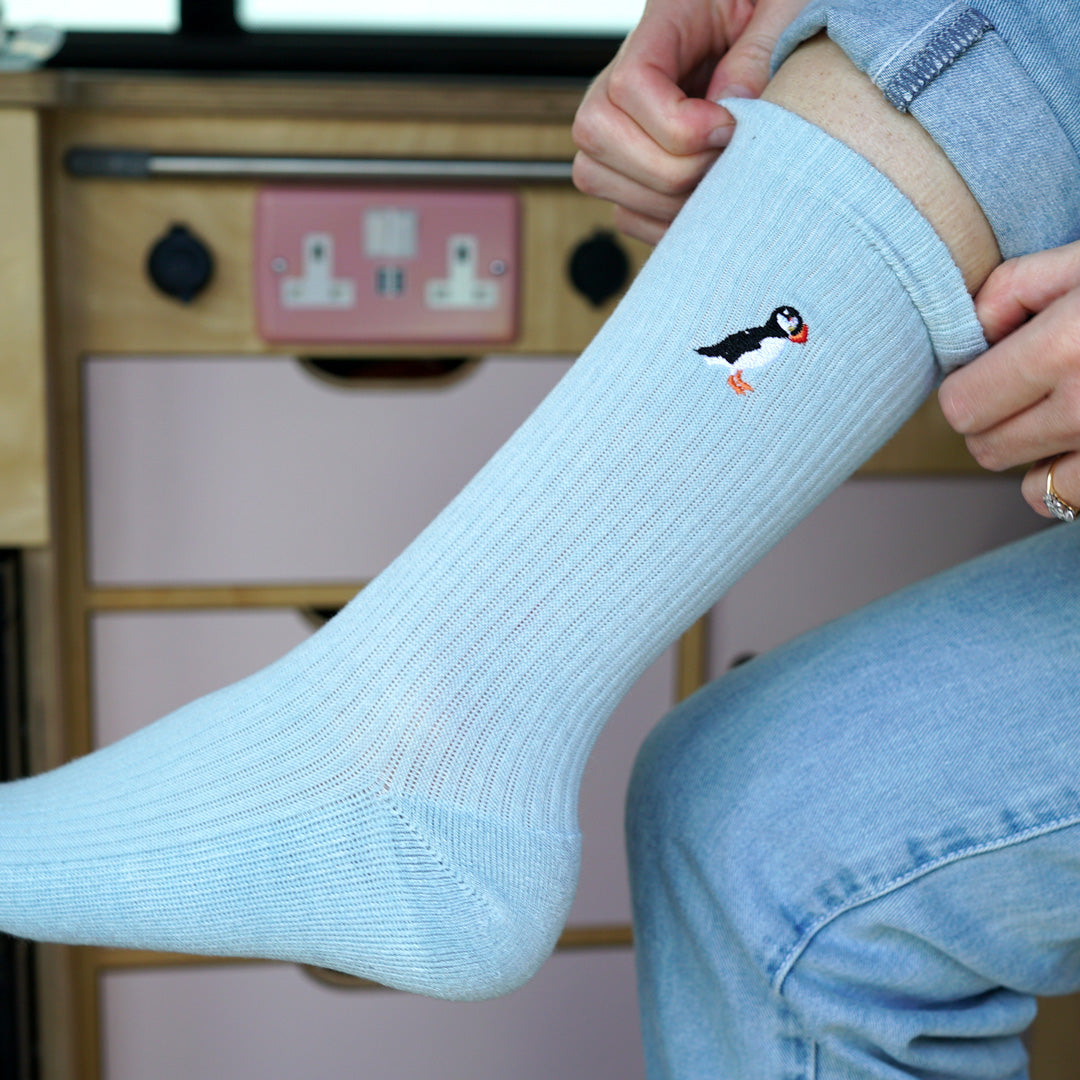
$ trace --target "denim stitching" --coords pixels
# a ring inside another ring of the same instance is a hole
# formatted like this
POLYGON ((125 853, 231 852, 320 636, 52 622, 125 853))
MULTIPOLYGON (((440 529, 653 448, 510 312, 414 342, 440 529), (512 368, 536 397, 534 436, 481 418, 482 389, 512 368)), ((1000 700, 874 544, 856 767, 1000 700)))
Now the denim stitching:
POLYGON ((848 911, 881 898, 937 869, 971 856, 1005 848, 1063 829, 1080 825, 1080 819, 1074 814, 1066 817, 1062 817, 1013 835, 973 845, 949 854, 898 875, 874 889, 854 896, 844 903, 818 917, 780 959, 773 971, 771 983, 776 993, 782 993, 783 984, 794 965, 818 932, 827 924, 848 911))
POLYGON ((971 8, 966 8, 946 26, 934 33, 925 43, 918 53, 884 84, 882 91, 892 105, 905 113, 912 102, 938 75, 984 35, 988 31, 993 30, 992 24, 979 12, 971 8))
POLYGON ((961 7, 967 9, 961 0, 955 0, 955 2, 945 7, 923 25, 892 52, 878 67, 875 71, 868 73, 875 84, 896 58, 904 53, 910 45, 921 37, 936 23, 942 20, 949 13, 952 8, 961 7))

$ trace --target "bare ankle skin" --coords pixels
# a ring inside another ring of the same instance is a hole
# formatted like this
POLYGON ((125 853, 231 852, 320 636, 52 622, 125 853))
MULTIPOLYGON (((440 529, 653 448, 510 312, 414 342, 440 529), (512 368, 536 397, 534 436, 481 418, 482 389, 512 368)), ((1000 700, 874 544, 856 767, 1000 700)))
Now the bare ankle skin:
POLYGON ((898 112, 865 74, 858 70, 841 49, 822 33, 798 47, 779 69, 761 97, 803 117, 849 146, 887 176, 913 203, 939 234, 962 272, 967 289, 973 294, 1002 259, 990 226, 964 182, 942 150, 912 116, 898 112))

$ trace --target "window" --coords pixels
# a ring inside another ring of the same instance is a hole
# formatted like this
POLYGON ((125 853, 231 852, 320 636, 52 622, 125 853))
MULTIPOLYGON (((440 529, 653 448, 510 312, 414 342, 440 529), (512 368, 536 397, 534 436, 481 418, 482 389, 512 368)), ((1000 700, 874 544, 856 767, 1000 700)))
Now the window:
POLYGON ((67 30, 98 31, 144 31, 171 32, 179 28, 179 0, 3 0, 2 7, 5 25, 20 28, 43 24, 67 30))
POLYGON ((500 0, 275 0, 0 0, 4 27, 19 30, 40 24, 64 31, 62 46, 46 62, 48 67, 159 71, 238 72, 277 72, 380 75, 385 74, 514 78, 591 78, 612 58, 621 40, 639 17, 646 0, 549 0, 542 4, 520 4, 500 0))
POLYGON ((542 4, 519 4, 498 0, 397 0, 392 4, 370 0, 238 0, 237 11, 241 25, 247 30, 319 30, 404 31, 453 34, 459 32, 513 34, 606 35, 623 36, 636 23, 644 7, 644 0, 549 0, 542 4))

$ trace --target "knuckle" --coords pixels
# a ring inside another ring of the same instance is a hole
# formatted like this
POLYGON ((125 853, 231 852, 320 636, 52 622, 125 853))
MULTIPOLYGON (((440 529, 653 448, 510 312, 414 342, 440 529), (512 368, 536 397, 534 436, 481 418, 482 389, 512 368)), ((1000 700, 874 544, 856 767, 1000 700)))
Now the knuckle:
POLYGON ((1005 466, 999 450, 989 441, 983 438, 975 437, 968 437, 966 443, 969 451, 979 466, 989 471, 1001 471, 1005 466))
POLYGON ((575 156, 572 165, 572 181, 576 189, 584 194, 594 196, 599 194, 597 183, 596 171, 591 160, 583 153, 578 152, 575 156))
POLYGON ((651 186, 653 190, 664 196, 675 198, 688 194, 697 185, 698 177, 692 173, 687 171, 685 165, 674 159, 669 159, 658 165, 654 171, 651 186))
POLYGON ((625 103, 630 100, 636 88, 638 79, 631 69, 630 65, 616 63, 609 71, 607 82, 607 97, 616 105, 621 107, 625 103))
POLYGON ((1080 434, 1080 370, 1075 370, 1064 377, 1059 384, 1058 390, 1064 423, 1070 434, 1074 436, 1080 434))
POLYGON ((966 404, 964 396, 956 389, 952 381, 946 379, 942 384, 939 390, 939 404, 946 421, 953 430, 963 434, 968 424, 969 409, 966 404))
POLYGON ((755 66, 766 66, 771 62, 772 53, 776 43, 774 38, 764 33, 747 33, 740 39, 738 49, 741 58, 755 66))
POLYGON ((594 109, 583 107, 578 111, 571 128, 571 138, 576 146, 587 154, 594 156, 600 151, 600 126, 597 121, 594 109))
POLYGON ((1080 351, 1077 346, 1077 335, 1080 330, 1080 304, 1073 315, 1064 305, 1054 313, 1057 317, 1044 321, 1043 327, 1044 335, 1039 354, 1045 358, 1051 372, 1059 383, 1080 373, 1080 351))

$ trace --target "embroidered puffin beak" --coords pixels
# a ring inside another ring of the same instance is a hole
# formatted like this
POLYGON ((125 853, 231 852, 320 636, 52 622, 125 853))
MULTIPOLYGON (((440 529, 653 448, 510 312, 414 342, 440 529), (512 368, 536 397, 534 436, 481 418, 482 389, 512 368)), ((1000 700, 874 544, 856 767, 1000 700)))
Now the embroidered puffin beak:
POLYGON ((808 325, 804 323, 800 330, 795 335, 789 335, 789 340, 795 343, 801 344, 806 342, 808 338, 808 325))

